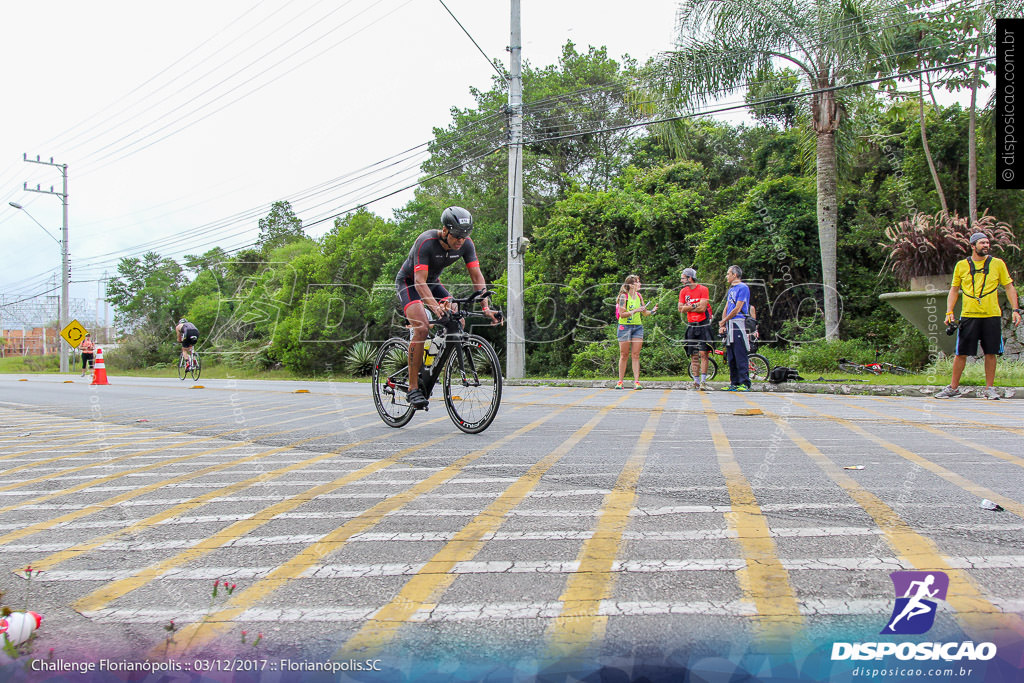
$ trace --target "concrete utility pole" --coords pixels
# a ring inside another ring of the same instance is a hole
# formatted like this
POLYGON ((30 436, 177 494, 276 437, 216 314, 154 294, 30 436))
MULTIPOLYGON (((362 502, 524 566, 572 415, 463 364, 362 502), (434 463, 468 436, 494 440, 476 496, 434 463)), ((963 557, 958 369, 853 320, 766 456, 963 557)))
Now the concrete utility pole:
POLYGON ((508 209, 508 264, 507 359, 506 376, 515 379, 525 377, 524 291, 523 191, 523 123, 521 57, 521 23, 520 0, 511 0, 510 65, 511 78, 509 90, 509 182, 508 209))
MULTIPOLYGON (((68 184, 67 165, 55 163, 51 157, 49 162, 43 161, 38 156, 33 160, 27 158, 27 154, 23 154, 23 158, 26 162, 57 167, 61 169, 63 180, 63 192, 56 192, 51 185, 49 190, 42 190, 38 184, 35 189, 27 187, 27 183, 24 184, 24 189, 28 191, 55 195, 60 197, 63 205, 62 250, 62 291, 59 316, 58 317, 58 334, 70 321, 69 305, 70 301, 69 292, 70 277, 68 227, 68 184)), ((67 373, 69 369, 68 354, 58 341, 58 347, 60 358, 60 373, 67 373)))

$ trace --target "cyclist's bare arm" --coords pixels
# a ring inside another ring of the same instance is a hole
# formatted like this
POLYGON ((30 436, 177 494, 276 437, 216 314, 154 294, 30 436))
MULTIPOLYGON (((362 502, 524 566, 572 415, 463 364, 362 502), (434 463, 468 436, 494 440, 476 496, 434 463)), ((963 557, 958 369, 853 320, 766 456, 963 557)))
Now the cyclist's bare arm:
MULTIPOLYGON (((486 290, 486 281, 479 266, 468 267, 470 277, 476 291, 481 291, 486 290)), ((485 300, 483 303, 482 311, 488 316, 493 324, 498 324, 499 322, 496 316, 489 308, 489 301, 485 300)))

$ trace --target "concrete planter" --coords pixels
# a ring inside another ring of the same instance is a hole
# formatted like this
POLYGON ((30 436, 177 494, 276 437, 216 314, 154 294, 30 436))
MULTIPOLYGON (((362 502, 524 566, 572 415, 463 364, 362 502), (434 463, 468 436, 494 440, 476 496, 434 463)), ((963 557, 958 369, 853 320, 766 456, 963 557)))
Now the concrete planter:
MULTIPOLYGON (((912 291, 880 294, 879 298, 894 308, 928 339, 929 348, 937 349, 946 355, 953 355, 955 336, 946 336, 944 322, 946 301, 952 279, 952 274, 911 279, 912 291), (919 291, 913 291, 914 285, 924 288, 919 291)), ((1014 360, 1021 358, 1024 339, 1024 328, 1014 329, 1008 313, 1008 303, 1004 293, 1001 289, 998 294, 1003 313, 1003 334, 1005 350, 1003 359, 1014 360)), ((954 311, 957 317, 961 315, 962 295, 958 300, 954 311)))
MULTIPOLYGON (((947 355, 952 355, 955 336, 946 336, 944 323, 946 300, 949 293, 949 284, 952 276, 946 276, 946 288, 918 291, 883 293, 878 298, 890 305, 927 338, 930 349, 937 349, 947 355)), ((961 301, 958 300, 955 311, 958 318, 960 314, 961 301)))

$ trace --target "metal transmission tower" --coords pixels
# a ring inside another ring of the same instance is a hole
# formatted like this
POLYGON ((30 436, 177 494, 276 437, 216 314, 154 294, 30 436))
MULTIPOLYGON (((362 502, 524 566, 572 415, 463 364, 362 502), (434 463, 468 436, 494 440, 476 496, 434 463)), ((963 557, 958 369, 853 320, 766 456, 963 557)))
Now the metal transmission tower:
MULTIPOLYGON (((67 164, 56 164, 51 156, 49 162, 40 160, 38 154, 35 160, 29 159, 25 153, 22 158, 27 162, 57 167, 61 170, 63 178, 63 192, 55 192, 52 185, 49 190, 42 190, 38 184, 36 188, 28 188, 26 182, 23 187, 27 191, 55 195, 61 197, 63 209, 63 219, 61 244, 62 248, 62 291, 59 315, 57 325, 59 331, 70 322, 70 302, 69 293, 70 275, 68 229, 68 185, 67 164)), ((61 345, 60 350, 60 372, 66 374, 69 370, 69 354, 61 345)))
POLYGON ((509 378, 523 378, 525 373, 524 305, 523 174, 522 156, 523 148, 523 119, 521 57, 521 23, 520 0, 511 0, 510 65, 511 78, 509 86, 509 133, 508 226, 508 301, 507 362, 506 373, 509 378))

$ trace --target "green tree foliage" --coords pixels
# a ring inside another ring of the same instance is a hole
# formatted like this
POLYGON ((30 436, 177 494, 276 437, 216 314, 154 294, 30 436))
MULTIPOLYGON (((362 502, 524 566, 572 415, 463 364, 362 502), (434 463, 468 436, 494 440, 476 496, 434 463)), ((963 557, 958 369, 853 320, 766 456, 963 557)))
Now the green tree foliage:
POLYGON ((672 100, 687 104, 707 102, 767 74, 779 58, 794 68, 810 92, 808 123, 816 138, 818 233, 824 292, 824 306, 827 336, 834 339, 840 330, 837 293, 838 177, 836 135, 845 116, 844 94, 834 88, 856 82, 877 69, 883 55, 892 54, 892 29, 884 19, 892 8, 900 6, 891 0, 833 0, 807 5, 796 0, 768 0, 756 4, 740 0, 686 0, 682 3, 679 30, 680 48, 663 62, 664 90, 672 100))
POLYGON ((179 303, 179 289, 184 280, 181 266, 174 259, 162 258, 156 253, 148 252, 141 258, 123 258, 118 265, 118 275, 108 283, 108 300, 116 307, 118 328, 132 332, 133 340, 123 354, 132 356, 134 364, 146 365, 165 361, 173 355, 174 327, 183 310, 179 303))
MULTIPOLYGON (((524 69, 526 112, 526 232, 534 241, 526 256, 527 372, 560 376, 607 376, 617 371, 618 346, 614 336, 614 298, 626 274, 639 274, 647 303, 660 305, 658 314, 645 319, 644 373, 685 374, 681 340, 686 326, 676 311, 681 267, 694 266, 711 291, 714 311, 720 312, 725 293, 724 270, 731 262, 742 266, 758 309, 763 337, 804 342, 823 338, 820 175, 805 153, 817 138, 806 98, 756 109, 756 125, 733 125, 710 118, 687 118, 675 123, 679 145, 641 129, 594 132, 635 123, 641 109, 627 92, 639 75, 631 60, 613 61, 602 48, 580 52, 570 42, 555 65, 524 69)), ((396 304, 394 277, 418 234, 437 227, 445 206, 462 205, 475 215, 474 239, 485 279, 500 292, 494 302, 504 304, 508 160, 504 151, 506 87, 497 78, 488 91, 474 91, 475 107, 452 110, 452 124, 436 130, 416 195, 388 221, 364 209, 337 219, 330 232, 315 240, 303 236, 301 222, 286 202, 276 202, 261 223, 259 244, 231 255, 219 248, 175 262, 155 254, 123 260, 110 290, 123 329, 129 330, 123 362, 156 363, 174 357, 173 324, 183 313, 199 326, 207 358, 260 366, 285 366, 306 374, 335 374, 348 370, 347 357, 366 357, 365 339, 373 343, 406 332, 396 304)), ((920 115, 924 111, 931 154, 951 210, 969 211, 969 111, 962 106, 937 106, 922 86, 927 102, 845 91, 832 110, 843 122, 832 135, 836 159, 837 288, 842 302, 841 334, 869 352, 881 346, 905 364, 926 358, 921 341, 877 295, 899 287, 882 263, 884 229, 918 211, 934 214, 940 207, 921 136, 920 115)), ((761 65, 750 102, 775 93, 796 94, 819 83, 800 70, 774 71, 751 52, 715 53, 726 62, 720 78, 761 65)), ((979 128, 979 202, 1000 219, 1015 224, 1024 213, 1024 195, 994 189, 994 130, 979 128)), ((848 73, 825 72, 837 85, 868 68, 884 74, 885 64, 864 52, 848 73)), ((466 268, 456 265, 444 272, 443 281, 457 295, 471 290, 466 268)), ((503 350, 504 328, 475 327, 503 350)), ((809 27, 825 19, 798 14, 784 19, 809 27)), ((1020 255, 1007 260, 1019 280, 1020 255)), ((779 3, 749 7, 749 11, 779 9, 779 3)), ((754 25, 763 34, 779 26, 754 25)), ((847 14, 862 5, 846 3, 847 14)))
POLYGON ((614 316, 614 298, 627 274, 637 273, 648 287, 644 295, 653 302, 677 284, 679 270, 693 261, 693 238, 700 232, 705 218, 702 209, 708 190, 703 167, 694 162, 680 162, 650 169, 627 168, 609 190, 579 190, 555 205, 550 222, 537 228, 526 274, 526 309, 536 314, 526 320, 529 371, 551 372, 568 367, 574 354, 586 344, 601 338, 614 316))
POLYGON ((258 245, 261 251, 267 253, 279 247, 294 241, 304 239, 304 234, 301 220, 295 215, 289 202, 285 201, 278 201, 273 203, 269 215, 259 220, 259 232, 258 245))
POLYGON ((118 266, 118 275, 108 283, 108 299, 118 310, 118 327, 131 330, 146 326, 153 328, 170 325, 172 329, 178 316, 175 293, 183 282, 182 268, 173 259, 163 258, 153 252, 148 252, 141 258, 132 257, 122 259, 118 266))

